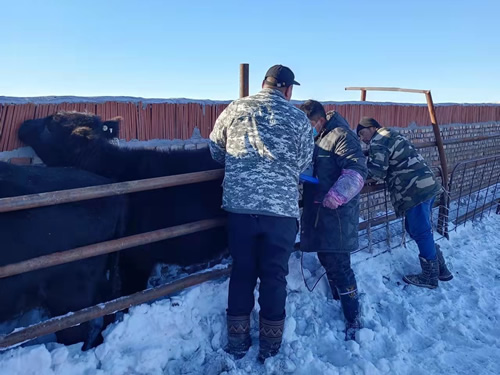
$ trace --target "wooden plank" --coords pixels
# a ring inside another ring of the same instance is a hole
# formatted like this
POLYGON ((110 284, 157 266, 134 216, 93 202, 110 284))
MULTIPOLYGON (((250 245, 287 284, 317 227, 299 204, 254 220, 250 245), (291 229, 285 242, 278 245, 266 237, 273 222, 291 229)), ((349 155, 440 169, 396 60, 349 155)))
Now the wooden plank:
POLYGON ((0 348, 7 348, 16 344, 21 343, 34 338, 39 337, 81 324, 81 323, 138 305, 150 301, 160 298, 206 281, 212 280, 229 275, 231 271, 231 266, 223 269, 219 269, 189 276, 179 280, 150 289, 90 307, 62 316, 52 318, 45 321, 14 332, 0 338, 0 348))

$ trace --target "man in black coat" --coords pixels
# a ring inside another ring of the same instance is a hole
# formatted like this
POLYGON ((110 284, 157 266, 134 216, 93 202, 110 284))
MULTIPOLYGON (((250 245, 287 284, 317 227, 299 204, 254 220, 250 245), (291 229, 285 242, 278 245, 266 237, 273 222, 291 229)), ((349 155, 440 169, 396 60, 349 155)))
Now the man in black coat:
POLYGON ((340 299, 346 322, 346 340, 354 339, 356 331, 361 328, 357 287, 356 281, 350 262, 350 253, 358 249, 359 199, 359 195, 367 175, 366 160, 357 137, 343 117, 334 111, 327 115, 321 103, 309 99, 300 107, 306 114, 315 130, 315 149, 313 157, 313 177, 318 178, 318 183, 305 183, 303 194, 303 210, 301 226, 301 250, 307 252, 317 252, 319 260, 325 269, 334 299, 340 299))

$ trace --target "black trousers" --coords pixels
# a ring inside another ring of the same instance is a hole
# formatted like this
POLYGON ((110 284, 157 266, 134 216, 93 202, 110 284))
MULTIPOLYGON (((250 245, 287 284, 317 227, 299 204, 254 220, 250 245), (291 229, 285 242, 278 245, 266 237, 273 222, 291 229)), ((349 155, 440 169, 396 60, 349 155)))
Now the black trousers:
POLYGON ((357 284, 354 273, 351 267, 350 252, 342 253, 318 252, 317 254, 320 262, 325 269, 330 285, 335 287, 342 291, 357 284))
POLYGON ((232 316, 249 315, 254 308, 254 291, 258 277, 260 279, 259 298, 260 314, 263 318, 274 321, 285 319, 286 287, 286 276, 288 272, 288 261, 294 245, 298 227, 296 218, 228 213, 228 243, 230 252, 233 259, 233 266, 229 286, 228 306, 227 313, 232 316))
POLYGON ((334 299, 340 299, 344 316, 346 320, 349 324, 354 324, 359 321, 359 304, 356 280, 351 266, 350 257, 350 253, 335 253, 321 252, 317 254, 320 261, 326 271, 334 299))

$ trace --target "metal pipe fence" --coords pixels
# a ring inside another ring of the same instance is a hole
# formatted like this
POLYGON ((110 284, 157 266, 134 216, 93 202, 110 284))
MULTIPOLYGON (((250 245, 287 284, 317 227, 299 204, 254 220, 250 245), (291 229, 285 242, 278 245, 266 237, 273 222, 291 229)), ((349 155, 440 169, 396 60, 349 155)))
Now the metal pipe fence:
POLYGON ((491 213, 500 203, 500 154, 461 162, 454 167, 450 177, 450 186, 449 193, 453 200, 453 204, 450 207, 450 216, 448 219, 453 226, 452 230, 456 230, 459 225, 464 224, 469 221, 481 220, 485 214, 491 213))
MULTIPOLYGON (((0 198, 0 214, 15 211, 124 194, 221 179, 223 175, 223 169, 207 171, 112 184, 44 193, 5 198, 0 198)), ((149 243, 156 242, 225 225, 225 218, 214 218, 121 238, 52 254, 0 267, 0 279, 36 270, 122 250, 149 243)), ((6 348, 16 344, 80 324, 93 319, 116 312, 147 301, 161 297, 178 290, 179 285, 185 288, 209 280, 218 278, 229 273, 231 268, 227 268, 180 280, 169 287, 170 284, 104 303, 59 317, 55 317, 48 320, 6 335, 0 335, 0 348, 6 348)))

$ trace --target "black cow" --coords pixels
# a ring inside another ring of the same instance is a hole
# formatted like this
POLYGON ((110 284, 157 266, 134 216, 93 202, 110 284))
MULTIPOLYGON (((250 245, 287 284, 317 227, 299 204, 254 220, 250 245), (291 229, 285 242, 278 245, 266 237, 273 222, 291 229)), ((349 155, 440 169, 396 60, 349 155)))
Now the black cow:
MULTIPOLYGON (((152 150, 121 148, 110 143, 107 135, 103 135, 104 127, 118 129, 118 120, 102 122, 98 116, 75 112, 60 112, 54 115, 39 119, 24 122, 19 131, 19 136, 22 141, 33 148, 40 158, 49 166, 74 166, 119 181, 127 181, 215 169, 219 169, 220 165, 213 161, 208 149, 189 151, 176 151, 164 152, 152 150)), ((127 234, 135 234, 200 220, 223 216, 221 180, 206 182, 131 194, 130 199, 127 234)), ((128 294, 144 289, 155 263, 171 263, 185 266, 212 260, 222 255, 226 247, 226 235, 225 228, 216 228, 148 245, 139 250, 135 249, 126 250, 120 257, 120 269, 122 273, 123 293, 128 294)))
MULTIPOLYGON (((0 266, 20 262, 28 259, 116 238, 124 235, 126 198, 118 196, 10 212, 0 214, 0 266)), ((50 316, 58 316, 108 300, 117 296, 116 254, 96 257, 0 279, 0 322, 16 319, 31 310, 40 307, 48 311, 50 316)), ((109 179, 76 168, 49 168, 30 166, 17 166, 0 162, 0 198, 31 194, 111 183, 109 179)), ((58 341, 65 344, 71 344, 84 341, 84 350, 96 345, 101 340, 100 333, 103 327, 94 321, 56 333, 58 341)))

